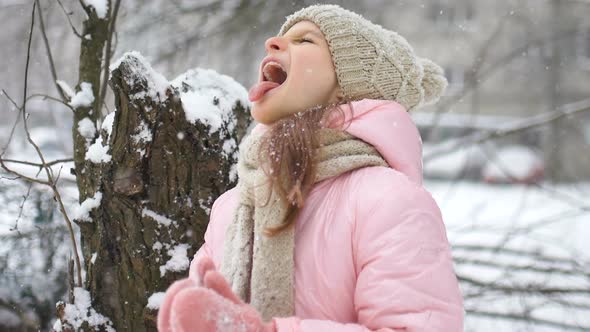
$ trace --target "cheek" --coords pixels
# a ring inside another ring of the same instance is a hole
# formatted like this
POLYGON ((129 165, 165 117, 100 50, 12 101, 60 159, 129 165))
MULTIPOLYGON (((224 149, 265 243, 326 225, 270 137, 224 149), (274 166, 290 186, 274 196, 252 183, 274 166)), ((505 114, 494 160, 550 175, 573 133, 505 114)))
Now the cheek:
POLYGON ((333 87, 336 81, 335 71, 329 55, 321 54, 312 54, 301 58, 298 67, 296 84, 302 88, 303 90, 312 94, 322 94, 333 87))

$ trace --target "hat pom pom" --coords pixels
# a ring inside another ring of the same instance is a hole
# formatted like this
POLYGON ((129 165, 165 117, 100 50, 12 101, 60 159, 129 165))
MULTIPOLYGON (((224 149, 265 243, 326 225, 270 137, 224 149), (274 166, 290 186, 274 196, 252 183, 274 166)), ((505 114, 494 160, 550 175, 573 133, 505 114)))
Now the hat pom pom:
POLYGON ((445 90, 448 85, 448 81, 444 75, 444 71, 440 66, 428 59, 424 58, 419 58, 420 63, 422 66, 424 71, 424 75, 421 83, 424 93, 424 104, 428 105, 436 103, 443 94, 445 90))

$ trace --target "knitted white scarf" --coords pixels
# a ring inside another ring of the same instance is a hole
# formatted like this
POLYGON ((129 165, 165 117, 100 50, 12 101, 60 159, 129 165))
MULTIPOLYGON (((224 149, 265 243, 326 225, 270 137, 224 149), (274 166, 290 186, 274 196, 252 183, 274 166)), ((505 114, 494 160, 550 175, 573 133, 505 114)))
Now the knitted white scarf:
MULTIPOLYGON (((240 146, 240 157, 238 163, 238 172, 239 180, 237 186, 240 193, 239 203, 234 214, 233 222, 227 227, 224 245, 224 253, 221 271, 232 286, 233 291, 243 300, 258 310, 265 321, 269 321, 274 317, 285 317, 294 315, 294 227, 289 227, 273 237, 266 236, 263 232, 266 228, 279 226, 286 216, 287 206, 271 188, 258 160, 258 151, 265 131, 259 130, 251 133, 240 146), (266 202, 270 193, 270 200, 266 206, 259 206, 266 202)), ((341 130, 324 128, 320 130, 319 161, 315 183, 361 167, 372 166, 389 166, 373 146, 341 130)))

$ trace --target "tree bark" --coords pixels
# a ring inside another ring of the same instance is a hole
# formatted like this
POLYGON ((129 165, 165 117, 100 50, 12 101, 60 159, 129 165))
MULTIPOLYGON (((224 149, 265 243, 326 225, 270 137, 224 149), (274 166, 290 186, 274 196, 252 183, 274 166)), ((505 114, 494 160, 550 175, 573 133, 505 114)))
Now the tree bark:
MULTIPOLYGON (((188 269, 160 272, 170 258, 168 250, 176 248, 182 252, 186 248, 186 264, 202 244, 209 217, 210 208, 215 199, 225 191, 235 185, 235 180, 229 177, 236 160, 237 144, 230 144, 231 152, 227 148, 227 141, 239 142, 246 132, 249 122, 248 110, 238 100, 233 107, 233 116, 217 131, 212 132, 210 126, 200 122, 192 123, 187 120, 178 87, 169 87, 164 95, 150 96, 154 83, 145 62, 128 54, 112 73, 110 84, 115 96, 116 109, 111 135, 101 129, 102 140, 110 145, 111 162, 83 168, 88 172, 77 176, 87 178, 86 183, 96 182, 96 190, 103 194, 100 207, 91 211, 92 222, 80 222, 84 260, 87 273, 86 282, 92 296, 94 309, 111 319, 115 328, 120 331, 156 331, 156 312, 146 308, 148 297, 157 292, 164 292, 173 281, 186 276, 188 269)), ((182 82, 182 86, 188 90, 190 83, 182 82)), ((212 105, 220 103, 213 98, 212 105)), ((87 198, 95 194, 87 192, 87 198)))
MULTIPOLYGON (((74 113, 74 119, 72 129, 74 152, 73 150, 75 169, 77 173, 83 176, 76 176, 79 193, 79 200, 82 201, 89 197, 88 193, 93 193, 96 189, 96 179, 88 176, 84 176, 85 173, 93 173, 93 170, 85 170, 85 167, 92 166, 85 163, 85 156, 87 140, 78 130, 78 125, 80 121, 86 118, 96 125, 102 113, 98 107, 99 101, 99 92, 101 84, 101 70, 103 62, 103 52, 108 36, 109 17, 103 18, 98 17, 94 8, 81 2, 83 8, 87 15, 87 19, 83 23, 83 29, 80 48, 78 90, 80 90, 80 85, 84 82, 91 84, 94 101, 90 107, 78 107, 74 113)), ((107 5, 110 7, 110 0, 107 5)))

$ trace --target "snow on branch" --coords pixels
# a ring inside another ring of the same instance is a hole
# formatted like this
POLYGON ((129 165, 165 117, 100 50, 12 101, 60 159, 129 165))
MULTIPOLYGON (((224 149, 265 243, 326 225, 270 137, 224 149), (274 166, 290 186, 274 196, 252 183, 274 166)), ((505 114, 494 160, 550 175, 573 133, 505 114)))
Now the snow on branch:
POLYGON ((61 80, 56 80, 56 84, 58 84, 58 85, 65 94, 66 97, 71 100, 76 94, 75 92, 65 81, 61 80))
POLYGON ((58 303, 58 309, 61 313, 60 317, 53 326, 54 331, 58 332, 75 330, 73 331, 81 331, 84 323, 95 330, 104 330, 108 332, 115 332, 111 320, 99 313, 92 307, 90 293, 86 290, 80 287, 74 287, 74 304, 65 304, 62 302, 58 303))
POLYGON ((105 19, 108 11, 108 7, 109 1, 105 0, 83 0, 84 3, 88 6, 89 6, 93 7, 98 17, 102 19, 105 19))
POLYGON ((110 162, 112 158, 110 154, 108 153, 109 149, 109 145, 103 145, 103 141, 101 136, 99 136, 94 143, 88 149, 85 156, 85 159, 97 164, 105 162, 110 162))
POLYGON ((72 215, 72 218, 76 220, 89 222, 91 221, 90 214, 89 216, 91 210, 96 208, 100 206, 102 198, 102 192, 96 192, 93 197, 88 198, 82 202, 79 206, 77 206, 72 215))
POLYGON ((92 89, 92 84, 87 82, 83 82, 79 85, 81 90, 76 93, 72 98, 69 104, 74 108, 85 107, 90 107, 94 101, 94 97, 92 89))

